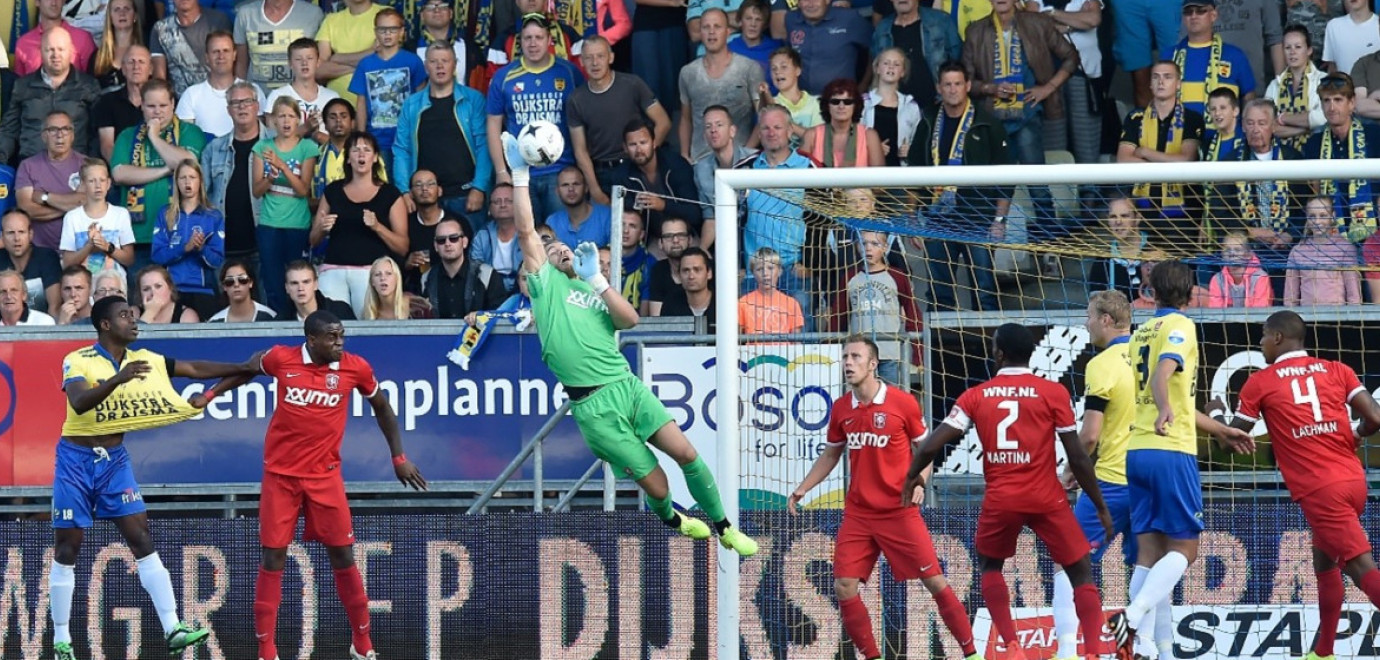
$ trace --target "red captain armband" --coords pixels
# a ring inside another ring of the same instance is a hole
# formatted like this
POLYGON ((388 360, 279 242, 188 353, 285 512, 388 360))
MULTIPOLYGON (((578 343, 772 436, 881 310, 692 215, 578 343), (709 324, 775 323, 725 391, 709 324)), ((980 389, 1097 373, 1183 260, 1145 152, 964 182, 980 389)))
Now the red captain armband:
POLYGON ((403 464, 407 462, 408 460, 405 454, 400 454, 392 457, 392 463, 395 467, 403 464))

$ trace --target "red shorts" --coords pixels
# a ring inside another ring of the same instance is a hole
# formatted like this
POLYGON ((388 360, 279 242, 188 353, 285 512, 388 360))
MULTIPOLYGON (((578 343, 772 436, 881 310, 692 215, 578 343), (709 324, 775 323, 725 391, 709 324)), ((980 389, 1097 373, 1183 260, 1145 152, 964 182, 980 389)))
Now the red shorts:
POLYGON ((834 553, 834 573, 836 577, 868 580, 880 554, 885 554, 895 580, 902 581, 935 576, 942 573, 926 524, 916 509, 910 508, 893 515, 863 516, 845 514, 838 533, 834 553))
POLYGON ((313 478, 289 476, 265 472, 261 488, 260 511, 260 534, 261 546, 269 548, 287 548, 292 542, 299 516, 305 512, 304 540, 320 542, 329 547, 346 546, 354 544, 351 514, 349 509, 343 480, 339 475, 313 478))
POLYGON ((1057 505, 1052 511, 1040 513, 1026 513, 996 510, 983 506, 978 521, 974 548, 980 555, 994 559, 1007 559, 1015 555, 1019 534, 1028 526, 1046 546, 1054 562, 1061 566, 1071 565, 1089 554, 1091 547, 1070 507, 1057 505))
POLYGON ((1367 482, 1362 481, 1346 481, 1327 485, 1305 496, 1298 503, 1312 532, 1313 546, 1327 557, 1340 564, 1371 551, 1371 545, 1359 519, 1364 510, 1368 492, 1367 482))

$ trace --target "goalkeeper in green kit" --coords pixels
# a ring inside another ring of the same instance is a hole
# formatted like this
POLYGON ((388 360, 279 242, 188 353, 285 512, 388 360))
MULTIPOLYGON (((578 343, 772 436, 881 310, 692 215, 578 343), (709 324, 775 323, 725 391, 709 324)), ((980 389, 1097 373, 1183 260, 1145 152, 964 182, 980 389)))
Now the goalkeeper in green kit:
POLYGON ((593 242, 583 242, 573 250, 559 241, 545 240, 537 233, 528 188, 529 172, 512 135, 501 136, 513 183, 517 234, 544 361, 561 383, 571 400, 573 414, 589 449, 616 470, 634 479, 644 491, 650 508, 666 525, 693 539, 708 539, 712 530, 703 522, 674 510, 667 477, 649 447, 649 443, 678 462, 692 496, 712 521, 721 544, 745 557, 755 555, 759 545, 728 522, 713 475, 662 403, 630 369, 617 344, 614 332, 632 328, 640 321, 637 313, 600 272, 598 250, 593 242))

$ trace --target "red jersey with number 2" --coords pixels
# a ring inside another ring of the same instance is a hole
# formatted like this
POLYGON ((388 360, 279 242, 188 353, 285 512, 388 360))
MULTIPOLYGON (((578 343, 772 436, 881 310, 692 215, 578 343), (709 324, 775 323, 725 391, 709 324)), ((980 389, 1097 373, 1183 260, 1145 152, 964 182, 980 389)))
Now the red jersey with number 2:
POLYGON ((265 471, 281 475, 307 477, 339 475, 340 451, 353 389, 368 397, 378 391, 378 383, 369 362, 356 355, 344 352, 340 361, 324 365, 314 364, 304 346, 276 346, 265 354, 261 362, 263 373, 277 380, 276 408, 269 424, 265 440, 265 471))
POLYGON ((845 505, 847 513, 874 514, 889 514, 905 509, 901 504, 901 492, 912 457, 911 449, 912 441, 922 437, 926 431, 918 404, 914 398, 904 391, 892 388, 883 383, 871 402, 859 402, 851 391, 833 403, 826 442, 831 446, 848 445, 850 466, 850 483, 845 505))
POLYGON ((1254 422, 1263 415, 1279 468, 1293 499, 1297 500, 1328 484, 1347 481, 1364 481, 1366 477, 1357 455, 1347 404, 1352 397, 1366 392, 1352 368, 1339 362, 1318 359, 1300 351, 1280 355, 1273 364, 1251 375, 1241 391, 1237 415, 1254 422))
POLYGON ((1058 432, 1071 431, 1076 428, 1069 392, 1061 385, 1038 376, 1028 369, 1005 368, 994 379, 964 391, 943 423, 965 432, 975 426, 982 446, 986 490, 983 507, 1013 512, 1034 513, 1045 512, 1056 506, 1068 507, 1067 498, 1057 475, 1056 437, 1058 432))

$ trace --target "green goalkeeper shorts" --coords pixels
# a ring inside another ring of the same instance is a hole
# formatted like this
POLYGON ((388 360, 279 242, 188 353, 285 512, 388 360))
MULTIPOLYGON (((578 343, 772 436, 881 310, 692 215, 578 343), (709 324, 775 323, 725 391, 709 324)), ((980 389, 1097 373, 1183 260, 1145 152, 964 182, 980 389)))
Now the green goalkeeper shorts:
POLYGON ((644 383, 634 375, 625 378, 605 385, 586 397, 572 404, 572 412, 588 446, 594 455, 610 464, 618 472, 638 481, 654 471, 659 463, 647 444, 655 432, 674 418, 644 383))

